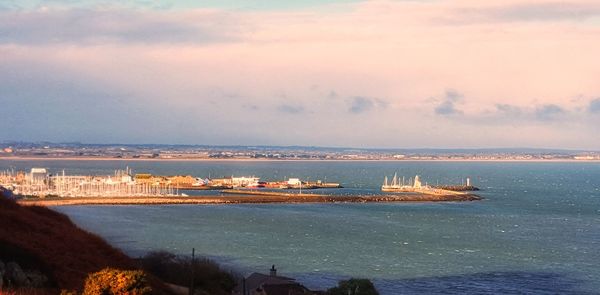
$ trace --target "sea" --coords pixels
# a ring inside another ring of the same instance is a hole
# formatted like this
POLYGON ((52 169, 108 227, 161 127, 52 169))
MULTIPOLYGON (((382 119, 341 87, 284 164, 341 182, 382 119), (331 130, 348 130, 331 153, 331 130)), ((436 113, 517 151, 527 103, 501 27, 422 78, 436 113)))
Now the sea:
MULTIPOLYGON (((117 169, 131 168, 134 172, 164 175, 193 175, 199 177, 256 176, 268 182, 295 177, 311 181, 341 182, 343 189, 316 190, 312 192, 348 195, 377 195, 385 176, 391 177, 395 174, 408 180, 418 174, 428 184, 459 184, 470 178, 471 183, 481 189, 478 193, 485 200, 472 202, 406 203, 266 204, 125 206, 69 206, 52 208, 68 215, 77 225, 102 237, 131 256, 138 257, 150 251, 165 250, 184 255, 196 254, 216 260, 224 267, 245 275, 255 272, 267 273, 272 264, 277 268, 278 274, 295 278, 309 288, 324 289, 334 286, 340 280, 354 277, 371 279, 381 294, 600 294, 600 162, 518 162, 356 161, 171 161, 1 160, 0 169, 28 170, 34 167, 46 167, 53 173, 110 175, 117 169)), ((186 191, 190 196, 199 192, 186 191)))

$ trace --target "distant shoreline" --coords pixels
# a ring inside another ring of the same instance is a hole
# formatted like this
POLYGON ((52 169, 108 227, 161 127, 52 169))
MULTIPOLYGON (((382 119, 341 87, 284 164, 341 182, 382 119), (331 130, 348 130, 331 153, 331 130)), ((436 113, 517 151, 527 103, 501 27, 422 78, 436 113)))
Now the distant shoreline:
POLYGON ((396 195, 366 196, 350 196, 316 195, 303 194, 298 196, 282 195, 264 195, 222 196, 156 197, 75 197, 50 198, 30 199, 21 199, 17 201, 21 205, 52 206, 95 205, 164 205, 187 204, 207 205, 226 204, 283 204, 306 203, 390 203, 413 202, 453 202, 474 201, 483 200, 479 196, 472 194, 448 195, 432 195, 418 194, 396 195))
POLYGON ((266 159, 262 158, 252 159, 237 158, 233 159, 221 158, 122 158, 100 157, 0 157, 0 161, 45 161, 43 160, 52 161, 132 161, 169 162, 257 162, 579 162, 581 163, 594 162, 598 163, 600 160, 586 159, 579 160, 577 159, 266 159))

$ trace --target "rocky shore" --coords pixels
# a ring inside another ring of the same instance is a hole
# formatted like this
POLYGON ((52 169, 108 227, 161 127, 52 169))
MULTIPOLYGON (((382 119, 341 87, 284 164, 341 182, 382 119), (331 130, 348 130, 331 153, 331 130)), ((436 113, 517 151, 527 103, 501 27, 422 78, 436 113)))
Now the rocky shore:
POLYGON ((82 205, 154 205, 177 204, 256 204, 279 203, 383 203, 406 202, 448 202, 471 201, 481 200, 482 198, 476 195, 472 194, 438 195, 414 194, 381 195, 375 196, 347 196, 325 195, 312 195, 308 194, 296 195, 284 194, 286 195, 261 195, 211 196, 166 197, 82 197, 26 199, 19 200, 18 203, 22 205, 55 206, 82 205))

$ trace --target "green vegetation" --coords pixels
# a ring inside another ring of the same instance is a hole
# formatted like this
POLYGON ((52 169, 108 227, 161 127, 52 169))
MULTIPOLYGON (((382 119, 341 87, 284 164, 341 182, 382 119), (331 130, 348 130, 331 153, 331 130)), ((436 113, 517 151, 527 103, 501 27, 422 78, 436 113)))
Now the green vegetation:
POLYGON ((202 291, 208 294, 212 294, 216 295, 223 294, 231 294, 236 284, 237 275, 224 271, 214 262, 205 258, 196 259, 192 262, 192 258, 185 256, 177 256, 171 253, 163 251, 149 253, 140 260, 141 267, 147 272, 152 274, 166 282, 177 285, 189 287, 191 281, 193 272, 194 283, 196 291, 202 291))
POLYGON ((358 279, 352 278, 352 279, 340 281, 337 286, 329 289, 326 294, 329 295, 379 295, 373 284, 370 280, 366 279, 358 279))

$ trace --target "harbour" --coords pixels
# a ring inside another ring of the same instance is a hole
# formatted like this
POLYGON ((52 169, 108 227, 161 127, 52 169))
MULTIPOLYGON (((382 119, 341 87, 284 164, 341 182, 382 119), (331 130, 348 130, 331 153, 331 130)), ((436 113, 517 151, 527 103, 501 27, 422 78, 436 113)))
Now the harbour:
POLYGON ((113 175, 67 175, 64 169, 59 173, 52 174, 48 168, 32 167, 29 172, 9 170, 0 172, 0 187, 11 195, 21 200, 25 204, 47 205, 74 204, 143 204, 146 198, 148 204, 185 204, 274 203, 287 202, 291 203, 374 202, 412 202, 469 201, 482 200, 479 196, 467 192, 431 187, 427 183, 422 184, 418 175, 406 185, 403 177, 401 184, 396 173, 389 185, 386 177, 380 191, 386 193, 395 193, 378 196, 354 194, 350 195, 331 194, 331 190, 344 188, 340 183, 319 180, 311 182, 292 177, 282 181, 261 181, 261 177, 251 176, 216 178, 204 178, 187 175, 164 176, 148 173, 135 173, 128 167, 122 170, 114 170, 113 175), (214 191, 218 193, 207 196, 198 195, 191 196, 186 193, 192 191, 214 191), (324 193, 315 193, 311 190, 322 190, 324 193), (67 198, 66 202, 61 202, 60 198, 67 198))

